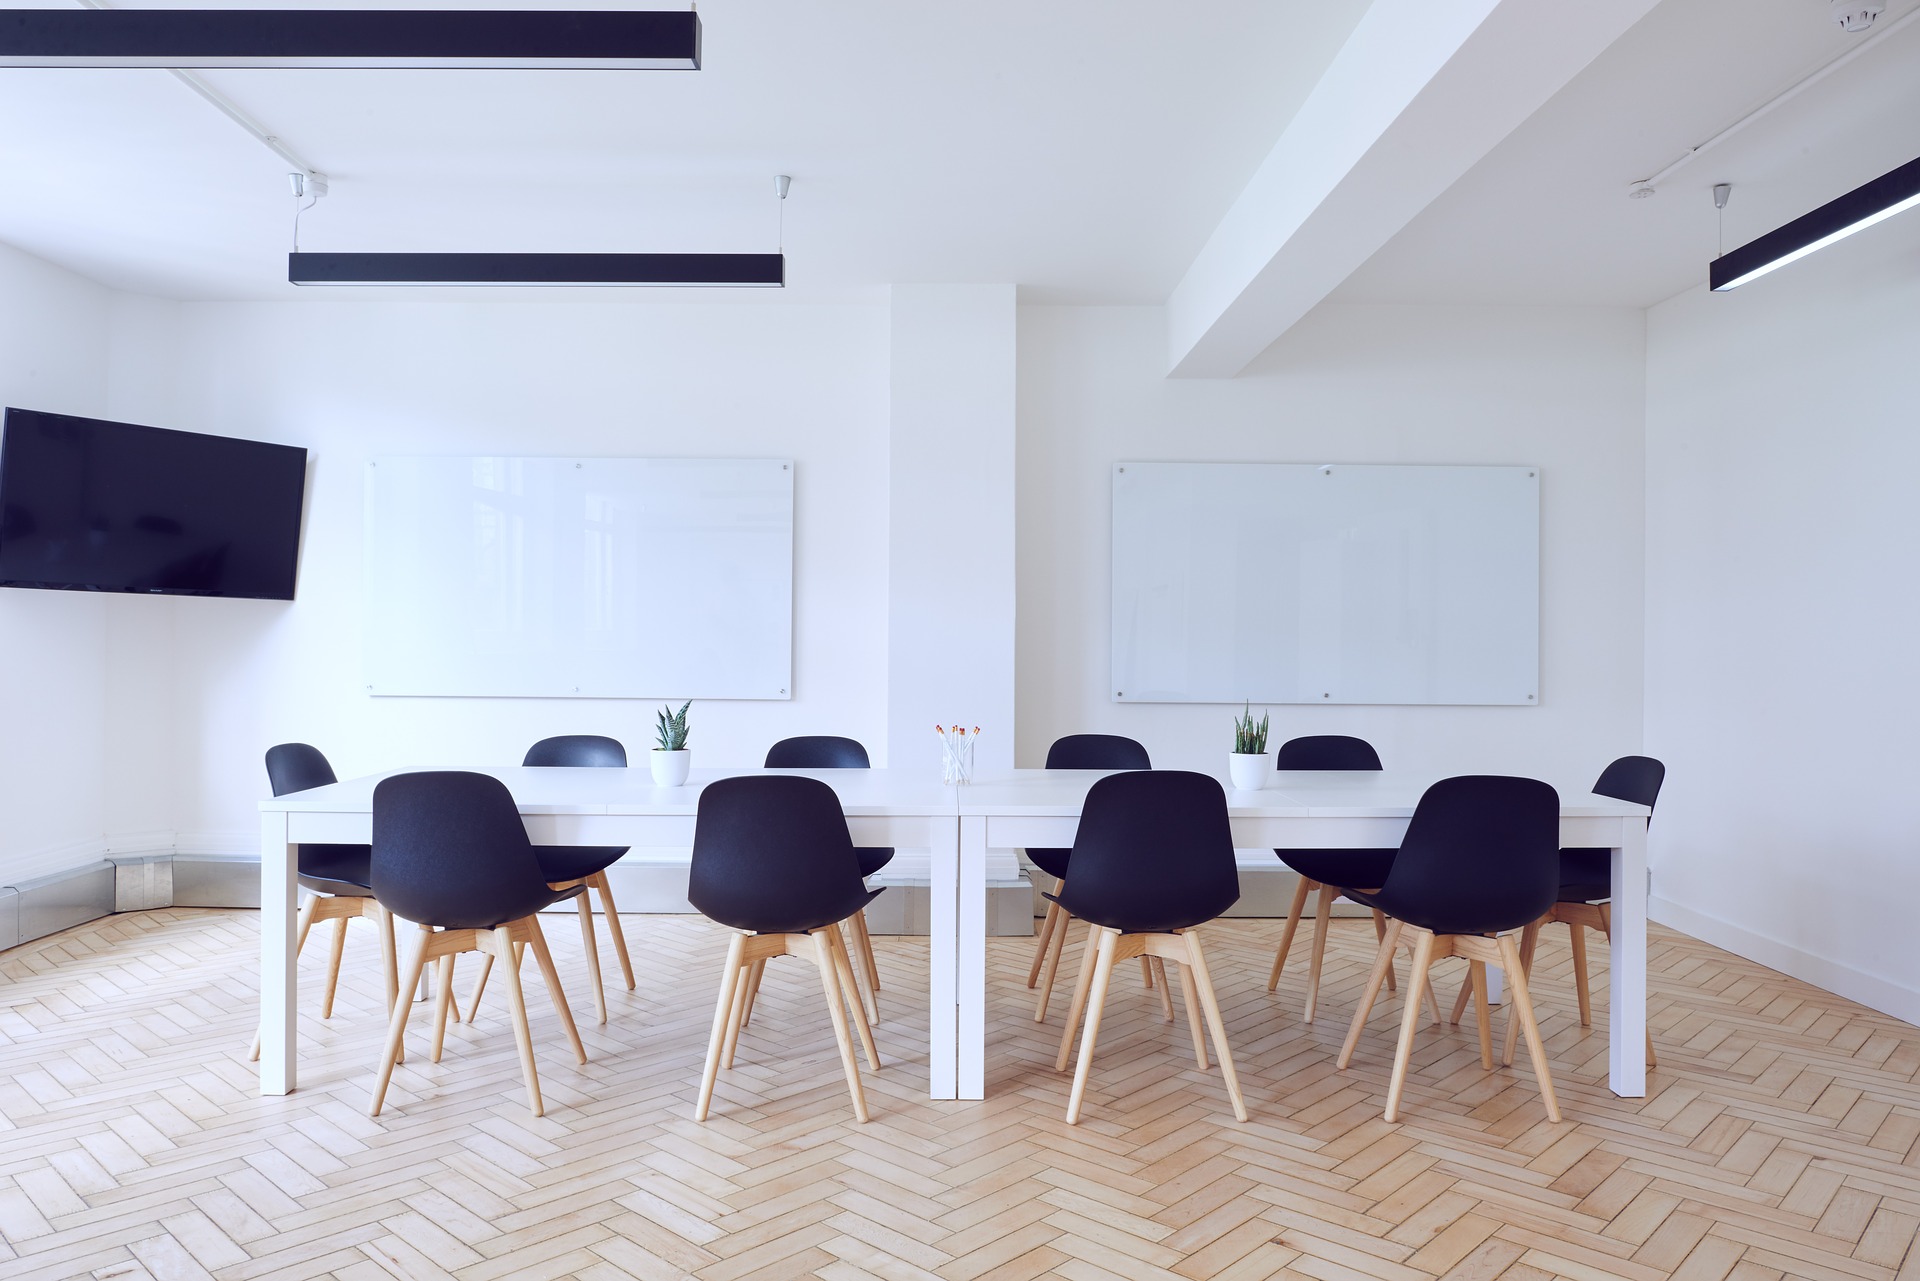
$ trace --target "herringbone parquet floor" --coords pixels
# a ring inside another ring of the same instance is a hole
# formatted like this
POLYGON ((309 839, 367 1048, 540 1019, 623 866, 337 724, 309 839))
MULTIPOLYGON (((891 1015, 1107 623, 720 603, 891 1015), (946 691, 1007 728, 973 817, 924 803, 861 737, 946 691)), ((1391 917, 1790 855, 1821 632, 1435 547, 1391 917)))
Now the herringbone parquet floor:
POLYGON ((874 1121, 853 1124, 815 972, 793 960, 772 967, 734 1071, 724 1074, 710 1124, 690 1121, 725 936, 692 917, 627 917, 642 988, 614 995, 611 1025, 593 1025, 575 933, 558 925, 549 932, 593 1061, 575 1068, 540 993, 529 993, 548 1116, 527 1114, 503 999, 491 993, 477 1027, 456 1026, 440 1066, 417 1053, 398 1072, 382 1118, 364 1115, 380 1032, 377 957, 370 930, 356 926, 334 1019, 316 1018, 324 945, 303 957, 301 1091, 262 1100, 245 1057, 253 1022, 257 914, 180 909, 118 916, 0 955, 0 1278, 346 1278, 825 1278, 1228 1277, 1570 1279, 1920 1278, 1920 1032, 1684 937, 1656 932, 1653 1024, 1661 1059, 1646 1100, 1617 1100, 1604 1089, 1605 1031, 1577 1027, 1563 929, 1544 940, 1536 987, 1567 1123, 1549 1126, 1525 1068, 1481 1072, 1472 1027, 1422 1033, 1402 1125, 1380 1121, 1398 999, 1384 999, 1351 1072, 1332 1067, 1371 947, 1366 921, 1337 924, 1320 1022, 1303 1027, 1295 966, 1274 996, 1263 990, 1276 921, 1216 925, 1209 950, 1253 1120, 1235 1124, 1216 1074, 1194 1071, 1183 1023, 1167 1024, 1136 978, 1116 986, 1082 1125, 1062 1124, 1069 1079, 1050 1070, 1063 997, 1046 1029, 1031 1024, 1024 980, 1030 942, 990 943, 990 1101, 934 1104, 924 1097, 924 941, 882 937, 884 1070, 868 1077, 874 1121))

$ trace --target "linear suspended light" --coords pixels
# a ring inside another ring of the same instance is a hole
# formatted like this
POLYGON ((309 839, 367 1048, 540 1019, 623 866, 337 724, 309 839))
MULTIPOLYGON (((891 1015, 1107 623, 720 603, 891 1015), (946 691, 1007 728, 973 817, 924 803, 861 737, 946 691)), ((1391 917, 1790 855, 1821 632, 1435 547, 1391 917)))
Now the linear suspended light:
POLYGON ((694 12, 617 12, 302 10, 0 9, 0 67, 179 68, 302 68, 699 70, 701 23, 694 12))
POLYGON ((289 255, 289 282, 299 285, 370 286, 437 286, 784 287, 784 255, 779 253, 635 254, 605 253, 333 253, 295 252, 289 255))
POLYGON ((1711 262, 1710 270, 1711 290, 1721 292, 1731 290, 1920 203, 1920 157, 1711 262))

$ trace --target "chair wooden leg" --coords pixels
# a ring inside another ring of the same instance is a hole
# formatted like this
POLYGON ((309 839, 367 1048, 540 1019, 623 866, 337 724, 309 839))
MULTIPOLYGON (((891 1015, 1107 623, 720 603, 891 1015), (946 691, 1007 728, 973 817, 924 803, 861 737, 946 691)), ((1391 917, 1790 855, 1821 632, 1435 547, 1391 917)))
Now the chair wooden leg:
POLYGON ((730 1034, 737 1034, 739 1012, 744 1001, 744 969, 742 962, 746 941, 746 935, 735 933, 730 937, 728 953, 719 988, 719 994, 696 1105, 695 1120, 702 1123, 707 1119, 724 1046, 730 1034))
POLYGON ((597 1022, 602 1025, 607 1024, 608 1018, 601 970, 594 933, 592 912, 588 894, 583 891, 576 899, 587 967, 589 973, 597 1022))
POLYGON ((1476 960, 1470 962, 1468 983, 1463 986, 1463 992, 1470 989, 1476 1002, 1477 1029, 1483 1069, 1490 1070, 1494 1067, 1492 1049, 1491 1014, 1485 963, 1476 960))
POLYGON ((1182 996, 1186 1011, 1188 1026, 1198 1068, 1204 1071, 1210 1066, 1205 1046, 1198 992, 1191 964, 1178 966, 1182 985, 1182 996))
POLYGON ((1272 993, 1275 989, 1300 923, 1307 897, 1316 883, 1303 876, 1297 879, 1296 887, 1273 965, 1270 972, 1267 990, 1272 993))
MULTIPOLYGON (((296 961, 309 933, 319 900, 318 896, 310 895, 300 908, 297 918, 295 956, 296 961)), ((258 1028, 249 1053, 249 1061, 258 1061, 261 1053, 262 1041, 262 1032, 258 1028)))
MULTIPOLYGON (((370 1105, 369 1116, 380 1115, 388 1086, 403 1043, 405 1027, 412 1008, 411 1000, 397 1000, 393 1008, 388 1034, 370 1105)), ((401 979, 399 991, 410 994, 417 985, 424 967, 432 933, 427 927, 421 927, 417 946, 401 979)))
POLYGON ((1349 1066, 1361 1034, 1393 961, 1403 927, 1401 922, 1393 920, 1389 922, 1387 934, 1380 941, 1368 982, 1337 1060, 1337 1067, 1343 1071, 1349 1066))
POLYGON ((854 986, 851 998, 861 1003, 863 1015, 870 1024, 879 1020, 877 991, 872 985, 875 973, 870 952, 870 941, 864 933, 864 912, 862 911, 842 922, 841 936, 842 950, 848 954, 854 986))
POLYGON ((863 908, 854 917, 871 991, 875 994, 874 1021, 878 1021, 877 995, 882 987, 872 943, 867 919, 863 908))
MULTIPOLYGON (((1522 968, 1529 977, 1541 927, 1540 922, 1532 922, 1522 930, 1519 943, 1516 951, 1522 968)), ((1501 1060, 1502 1066, 1511 1066, 1515 1053, 1519 1030, 1519 1025, 1510 1004, 1501 1060)))
POLYGON ((1592 1027, 1591 999, 1589 989, 1589 975, 1585 925, 1569 921, 1568 925, 1574 972, 1576 995, 1581 1027, 1592 1027))
POLYGON ((1050 994, 1055 981, 1072 919, 1062 908, 1052 938, 1045 971, 1039 985, 1033 1021, 1044 1022, 1050 1001, 1050 994))
MULTIPOLYGON (((1088 949, 1095 962, 1088 994, 1084 1030, 1080 1039, 1080 1053, 1067 1108, 1066 1120, 1069 1125, 1077 1125, 1095 1051, 1104 1002, 1110 981, 1119 934, 1114 930, 1093 926, 1088 942, 1088 949)), ((1073 1032, 1070 1023, 1068 1036, 1073 1032)))
POLYGON ((830 928, 820 932, 828 939, 833 963, 838 981, 850 1006, 854 1029, 858 1036, 871 1070, 878 1070, 881 1065, 845 940, 839 928, 830 928))
POLYGON ((453 956, 441 956, 437 963, 439 972, 437 985, 430 1061, 437 1064, 441 1061, 452 994, 453 956))
POLYGON ((1422 930, 1415 944, 1401 1032, 1390 1080, 1384 1119, 1389 1122, 1397 1121, 1409 1067, 1414 1037, 1419 1022, 1422 990, 1429 980, 1429 970, 1435 945, 1435 937, 1431 932, 1422 930))
POLYGON ((1141 955, 1140 960, 1143 977, 1143 985, 1150 990, 1155 989, 1155 975, 1151 957, 1141 955))
POLYGON ((1054 1066, 1057 1072, 1065 1071, 1070 1060, 1075 1036, 1086 1005, 1097 960, 1098 930, 1091 927, 1083 948, 1083 958, 1054 1066))
POLYGON ((1517 1020, 1525 1033, 1537 1080, 1550 1121, 1558 1122, 1562 1119, 1550 1073, 1543 1041, 1533 1011, 1528 984, 1527 965, 1523 963, 1510 934, 1501 936, 1498 942, 1505 961, 1510 990, 1510 1002, 1517 1020))
MULTIPOLYGON (((380 936, 389 1019, 399 998, 398 954, 393 915, 373 900, 369 899, 370 913, 375 921, 380 936)), ((459 1012, 456 1004, 452 1011, 454 1020, 459 1022, 459 1012)), ((406 1062, 403 1044, 397 1062, 406 1062)))
POLYGON ((738 969, 735 993, 727 1026, 721 1066, 724 1070, 733 1067, 747 1005, 750 999, 754 968, 753 963, 743 963, 738 969))
POLYGON ((327 975, 323 991, 321 1014, 322 1019, 330 1019, 347 937, 348 921, 347 916, 337 916, 335 920, 335 928, 330 949, 327 975))
POLYGON ((535 1117, 544 1115, 533 1053, 530 1029, 511 928, 503 925, 492 932, 492 945, 505 968, 504 985, 507 990, 510 1014, 521 1064, 530 1110, 535 1117))
POLYGON ((1228 1094, 1237 1120, 1244 1123, 1248 1120, 1248 1113, 1232 1059, 1223 1019, 1202 947, 1198 926, 1183 932, 1190 960, 1189 966, 1209 1025, 1228 1094))
POLYGON ((1061 910, 1057 904, 1049 901, 1030 968, 1026 986, 1030 991, 1036 987, 1040 973, 1048 955, 1061 910))
POLYGON ((740 1021, 743 1027, 750 1023, 757 1000, 766 964, 765 958, 752 961, 748 967, 750 972, 746 981, 745 992, 740 1021))
POLYGON ((481 966, 469 996, 468 1019, 470 1023, 477 1019, 480 1001, 486 987, 494 959, 490 951, 482 954, 481 966))
POLYGON ((1174 1012, 1170 985, 1168 984, 1163 959, 1157 956, 1141 958, 1150 961, 1151 978, 1150 987, 1157 986, 1163 1011, 1163 1021, 1169 1023, 1174 1022, 1174 1012))
MULTIPOLYGON (((1461 1020, 1470 998, 1474 995, 1470 975, 1462 983, 1458 992, 1448 1020, 1449 1025, 1457 1026, 1461 1020)), ((1482 1017, 1486 1013, 1482 1009, 1482 1017)))
MULTIPOLYGON (((1372 908, 1372 915, 1375 926, 1377 943, 1385 937, 1387 920, 1384 912, 1378 908, 1372 908)), ((1387 989, 1391 992, 1397 992, 1397 984, 1394 969, 1390 963, 1386 978, 1387 989)))
POLYGON ((532 949, 547 986, 552 1003, 575 1054, 578 1063, 584 1065, 588 1058, 564 994, 559 977, 537 916, 525 917, 532 949))
POLYGON ((1334 887, 1322 883, 1319 888, 1307 991, 1303 1022, 1312 1024, 1316 1013, 1318 989, 1322 972, 1328 926, 1334 894, 1334 887))
POLYGON ((636 980, 618 911, 614 903, 607 874, 603 870, 586 879, 588 886, 600 895, 602 909, 627 988, 631 991, 636 990, 636 980))
POLYGON ((827 936, 828 932, 837 932, 837 926, 829 926, 812 933, 817 965, 857 1120, 865 1124, 869 1119, 868 1109, 854 1054, 852 1039, 840 994, 833 947, 827 936))

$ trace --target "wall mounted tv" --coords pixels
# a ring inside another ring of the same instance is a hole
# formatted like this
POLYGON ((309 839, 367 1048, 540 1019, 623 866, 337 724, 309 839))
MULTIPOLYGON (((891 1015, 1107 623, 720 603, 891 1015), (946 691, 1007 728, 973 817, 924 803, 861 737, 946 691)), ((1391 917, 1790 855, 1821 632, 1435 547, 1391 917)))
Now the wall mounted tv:
POLYGON ((0 429, 0 586, 54 589, 293 600, 307 456, 303 448, 7 407, 0 429))

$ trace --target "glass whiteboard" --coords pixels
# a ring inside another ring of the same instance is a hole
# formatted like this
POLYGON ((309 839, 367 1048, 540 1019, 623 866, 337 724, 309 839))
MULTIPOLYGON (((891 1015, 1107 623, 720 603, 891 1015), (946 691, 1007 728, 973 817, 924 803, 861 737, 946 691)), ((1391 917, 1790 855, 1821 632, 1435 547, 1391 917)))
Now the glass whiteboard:
POLYGON ((371 460, 366 469, 365 682, 371 694, 688 699, 785 699, 791 697, 793 468, 790 460, 391 456, 371 460))
POLYGON ((1539 469, 1534 467, 1408 466, 1122 462, 1112 473, 1112 699, 1117 702, 1422 704, 1539 704, 1539 469))

